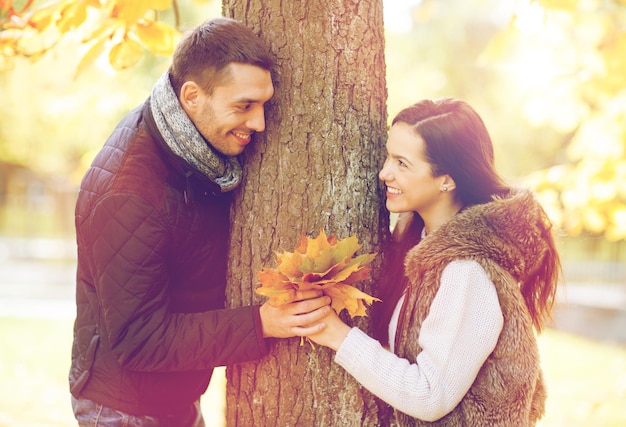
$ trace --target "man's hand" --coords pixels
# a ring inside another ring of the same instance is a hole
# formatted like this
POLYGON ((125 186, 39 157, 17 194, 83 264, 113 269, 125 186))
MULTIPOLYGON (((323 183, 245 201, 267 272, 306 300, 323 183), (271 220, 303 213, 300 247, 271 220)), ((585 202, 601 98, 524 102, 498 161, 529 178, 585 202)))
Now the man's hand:
POLYGON ((326 325, 319 321, 326 317, 333 310, 329 305, 331 301, 330 297, 323 295, 321 291, 317 290, 308 290, 304 291, 297 291, 294 301, 277 307, 265 302, 260 308, 260 313, 264 337, 288 338, 295 336, 305 336, 321 332, 326 325))

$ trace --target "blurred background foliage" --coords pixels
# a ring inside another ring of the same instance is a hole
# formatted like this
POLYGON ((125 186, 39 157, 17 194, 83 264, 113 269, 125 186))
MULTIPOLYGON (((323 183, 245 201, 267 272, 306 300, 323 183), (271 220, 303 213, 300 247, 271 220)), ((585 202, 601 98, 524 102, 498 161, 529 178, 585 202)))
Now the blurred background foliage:
MULTIPOLYGON (((626 119, 626 0, 415 0, 387 1, 385 7, 388 102, 389 117, 420 98, 450 96, 466 99, 480 112, 493 136, 499 169, 513 182, 533 186, 565 236, 583 236, 587 249, 596 252, 599 244, 612 258, 621 256, 626 238, 626 119)), ((0 203, 6 213, 0 227, 28 232, 29 227, 8 227, 6 218, 23 203, 71 213, 73 197, 83 172, 118 120, 132 107, 144 100, 154 82, 166 68, 180 31, 220 12, 222 4, 215 0, 55 0, 51 2, 1 0, 0 11, 0 203)), ((54 229, 62 233, 71 233, 72 226, 66 215, 54 229)))
MULTIPOLYGON (((540 425, 553 426, 624 425, 624 404, 626 397, 626 361, 624 354, 626 306, 626 0, 384 0, 389 118, 418 99, 450 96, 465 99, 479 111, 493 137, 499 170, 512 182, 534 187, 560 229, 559 245, 564 262, 569 307, 558 305, 554 322, 562 330, 576 331, 572 336, 551 329, 540 336, 542 357, 550 390, 547 415, 540 425)), ((0 370, 7 386, 0 388, 5 408, 0 407, 0 426, 73 425, 66 394, 72 318, 49 319, 41 302, 59 302, 55 314, 71 315, 75 258, 73 216, 75 198, 82 175, 118 121, 131 109, 145 100, 157 78, 168 68, 170 52, 182 30, 221 13, 220 0, 0 0, 0 279, 5 299, 0 298, 0 335, 8 347, 0 353, 0 370), (43 409, 32 412, 33 395, 43 409), (20 319, 35 312, 44 319, 20 319), (21 305, 13 296, 30 295, 21 305)), ((223 395, 223 373, 215 387, 223 395)), ((221 413, 208 406, 205 417, 221 413)), ((209 425, 222 425, 211 419, 209 425)))

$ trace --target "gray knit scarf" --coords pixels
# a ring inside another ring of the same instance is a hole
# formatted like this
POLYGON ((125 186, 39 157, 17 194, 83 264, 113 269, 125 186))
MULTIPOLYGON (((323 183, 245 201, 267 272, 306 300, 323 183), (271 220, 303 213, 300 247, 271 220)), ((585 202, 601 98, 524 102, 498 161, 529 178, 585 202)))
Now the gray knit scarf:
POLYGON ((236 157, 225 156, 216 152, 198 131, 181 106, 171 84, 168 71, 159 78, 153 88, 150 100, 151 111, 157 127, 168 146, 176 155, 201 172, 208 178, 220 186, 222 192, 230 191, 237 187, 241 181, 242 169, 236 157))

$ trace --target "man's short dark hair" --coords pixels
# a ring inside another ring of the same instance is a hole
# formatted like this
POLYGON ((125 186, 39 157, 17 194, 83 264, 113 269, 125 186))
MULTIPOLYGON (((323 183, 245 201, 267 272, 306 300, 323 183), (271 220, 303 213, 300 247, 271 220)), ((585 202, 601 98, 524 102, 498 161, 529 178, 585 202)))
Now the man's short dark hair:
POLYGON ((273 65, 273 60, 267 47, 253 31, 237 20, 222 17, 207 21, 185 34, 177 46, 173 55, 173 60, 169 70, 171 83, 176 94, 180 95, 180 89, 185 81, 194 81, 208 94, 228 77, 227 66, 231 63, 238 63, 254 65, 270 71, 273 65))

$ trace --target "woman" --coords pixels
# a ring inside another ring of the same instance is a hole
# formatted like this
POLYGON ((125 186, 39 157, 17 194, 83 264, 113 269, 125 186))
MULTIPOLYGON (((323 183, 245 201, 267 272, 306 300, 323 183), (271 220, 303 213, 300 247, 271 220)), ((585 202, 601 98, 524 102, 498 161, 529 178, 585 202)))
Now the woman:
POLYGON ((394 231, 394 252, 387 252, 385 272, 380 295, 383 302, 374 317, 377 324, 376 339, 371 338, 357 328, 350 328, 334 313, 327 317, 324 331, 308 338, 337 351, 335 360, 365 387, 395 408, 398 424, 405 425, 489 426, 532 426, 542 416, 546 397, 534 329, 539 333, 552 308, 560 266, 549 222, 543 210, 528 190, 513 190, 505 184, 495 170, 492 142, 482 120, 466 102, 453 99, 423 100, 401 111, 393 121, 387 141, 387 159, 378 177, 387 185, 387 209, 401 215, 394 231))

